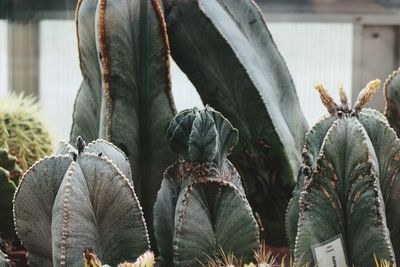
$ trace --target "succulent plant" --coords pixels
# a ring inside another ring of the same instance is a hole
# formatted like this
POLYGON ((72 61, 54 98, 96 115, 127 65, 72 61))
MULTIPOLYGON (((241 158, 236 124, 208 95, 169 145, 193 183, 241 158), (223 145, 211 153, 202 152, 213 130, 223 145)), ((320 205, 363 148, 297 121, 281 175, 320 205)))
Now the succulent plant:
POLYGON ((259 229, 245 195, 239 175, 234 166, 228 161, 227 156, 238 140, 238 132, 232 126, 227 119, 210 107, 201 111, 195 108, 182 111, 173 118, 167 131, 167 139, 171 149, 179 155, 179 160, 165 171, 163 180, 154 208, 154 219, 155 235, 160 255, 161 264, 167 266, 181 266, 196 265, 207 260, 207 256, 216 256, 221 249, 226 252, 231 252, 238 258, 248 259, 259 245, 259 229))
MULTIPOLYGON (((149 251, 147 251, 141 255, 137 258, 135 262, 131 263, 132 262, 125 262, 118 264, 118 267, 153 267, 155 263, 155 260, 153 252, 149 251)), ((87 248, 84 250, 83 257, 83 266, 86 267, 109 267, 109 265, 103 265, 100 261, 97 256, 91 248, 87 248)))
POLYGON ((400 131, 400 69, 399 69, 392 72, 386 80, 384 86, 384 92, 385 100, 386 104, 384 113, 388 120, 391 126, 396 132, 399 137, 400 131))
POLYGON ((76 99, 71 132, 71 140, 75 140, 78 135, 89 141, 99 138, 107 139, 125 152, 129 159, 133 173, 133 179, 136 191, 144 209, 144 216, 149 223, 149 229, 151 234, 152 208, 161 183, 163 170, 174 161, 173 153, 169 150, 164 137, 166 129, 174 114, 175 109, 171 94, 169 74, 169 50, 162 10, 157 1, 79 0, 77 10, 77 27, 80 62, 83 80, 76 99))
POLYGON ((15 237, 15 233, 14 228, 12 212, 12 202, 14 193, 19 182, 19 180, 22 174, 21 171, 16 163, 17 159, 13 156, 9 155, 7 149, 0 149, 0 214, 2 219, 0 221, 0 232, 2 237, 8 239, 15 237))
POLYGON ((0 99, 0 147, 8 149, 9 153, 17 158, 17 164, 24 172, 35 162, 42 157, 49 155, 53 152, 52 141, 45 125, 40 118, 40 109, 34 98, 21 95, 17 96, 13 94, 0 99))
POLYGON ((164 0, 168 34, 173 58, 195 86, 205 104, 209 104, 226 116, 240 132, 239 143, 232 152, 230 158, 240 173, 252 208, 259 216, 266 240, 270 246, 286 246, 284 225, 285 210, 293 188, 298 169, 301 163, 301 149, 304 143, 304 137, 308 127, 300 107, 294 84, 287 68, 267 28, 262 14, 253 0, 164 0))
POLYGON ((23 244, 29 251, 28 260, 32 266, 82 266, 82 252, 85 247, 91 247, 97 251, 100 259, 110 264, 115 265, 125 260, 133 260, 149 247, 148 235, 141 208, 133 188, 130 166, 126 157, 123 152, 110 143, 103 140, 97 140, 85 146, 83 139, 78 138, 77 145, 78 151, 68 144, 63 144, 59 151, 64 154, 44 158, 37 162, 25 173, 15 194, 14 201, 14 217, 16 230, 23 244))
POLYGON ((376 80, 369 83, 361 92, 353 108, 349 106, 347 97, 341 86, 340 91, 341 106, 335 103, 322 85, 316 86, 321 95, 322 101, 327 108, 330 114, 315 124, 307 134, 303 154, 303 164, 299 172, 298 183, 287 212, 287 224, 289 243, 293 249, 296 262, 315 264, 311 247, 341 234, 343 238, 344 251, 346 251, 348 264, 356 266, 375 266, 374 255, 379 259, 395 263, 394 250, 399 257, 399 233, 400 228, 399 213, 399 197, 400 141, 382 114, 375 110, 362 109, 380 86, 380 81, 376 80))

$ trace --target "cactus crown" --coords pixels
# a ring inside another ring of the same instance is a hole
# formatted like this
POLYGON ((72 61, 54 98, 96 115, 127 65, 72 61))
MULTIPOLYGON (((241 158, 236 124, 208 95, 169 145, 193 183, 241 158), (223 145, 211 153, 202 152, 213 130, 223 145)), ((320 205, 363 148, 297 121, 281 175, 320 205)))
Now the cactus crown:
POLYGON ((203 111, 196 108, 185 110, 176 115, 170 124, 167 131, 167 140, 171 149, 180 156, 181 160, 194 164, 210 163, 215 166, 221 169, 224 160, 238 141, 238 132, 222 114, 207 106, 203 111))
POLYGON ((326 88, 322 84, 318 83, 314 86, 316 90, 320 93, 320 97, 322 102, 327 109, 330 114, 334 116, 338 116, 339 118, 346 117, 358 116, 358 114, 361 110, 370 100, 377 90, 380 88, 381 82, 379 79, 376 79, 371 81, 361 90, 355 103, 352 109, 348 102, 348 98, 343 87, 343 84, 339 84, 340 105, 336 104, 326 88))

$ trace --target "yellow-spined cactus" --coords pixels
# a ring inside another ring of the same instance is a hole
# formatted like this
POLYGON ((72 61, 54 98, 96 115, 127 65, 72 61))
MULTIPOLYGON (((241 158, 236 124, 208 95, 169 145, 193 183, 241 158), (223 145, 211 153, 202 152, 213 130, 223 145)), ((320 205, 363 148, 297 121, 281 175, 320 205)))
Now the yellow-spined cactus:
POLYGON ((36 161, 40 158, 52 153, 52 142, 46 126, 39 117, 40 110, 39 106, 34 98, 21 95, 19 96, 12 94, 0 99, 0 147, 7 148, 10 154, 17 157, 17 164, 24 172, 36 161))

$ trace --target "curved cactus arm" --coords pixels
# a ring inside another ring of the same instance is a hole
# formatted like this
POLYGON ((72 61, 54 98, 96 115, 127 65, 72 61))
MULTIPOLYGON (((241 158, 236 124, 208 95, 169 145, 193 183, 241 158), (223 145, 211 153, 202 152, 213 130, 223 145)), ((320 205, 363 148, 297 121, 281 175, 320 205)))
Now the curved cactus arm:
POLYGON ((104 156, 111 160, 121 171, 125 176, 131 183, 133 185, 132 175, 130 167, 129 160, 126 156, 124 152, 110 142, 101 139, 97 139, 86 146, 84 151, 88 153, 94 153, 98 155, 104 156))
POLYGON ((306 189, 302 194, 300 208, 300 214, 295 249, 295 261, 299 260, 304 263, 314 264, 311 250, 311 246, 327 240, 341 233, 345 241, 344 248, 348 255, 349 264, 357 266, 373 266, 373 255, 393 262, 394 256, 387 227, 377 174, 379 171, 376 156, 367 134, 355 117, 336 121, 329 131, 324 140, 322 151, 317 161, 317 166, 306 189))
POLYGON ((393 71, 386 80, 384 86, 384 95, 386 103, 384 113, 388 120, 391 126, 396 132, 399 137, 400 135, 400 79, 400 69, 393 71))
POLYGON ((284 210, 295 182, 295 178, 301 162, 300 152, 304 142, 304 136, 308 126, 301 110, 292 79, 286 66, 266 26, 261 13, 253 1, 243 0, 196 0, 190 1, 170 0, 165 2, 166 8, 166 19, 173 58, 194 84, 204 103, 209 104, 224 114, 240 132, 240 139, 230 158, 239 171, 246 187, 250 202, 265 224, 267 241, 270 245, 284 246, 287 241, 283 238, 274 238, 284 235, 284 210))
POLYGON ((301 193, 304 189, 305 184, 309 179, 315 167, 316 159, 318 158, 323 142, 325 136, 330 128, 337 119, 337 116, 325 116, 320 120, 306 133, 305 144, 303 150, 303 164, 299 171, 298 175, 296 188, 294 189, 292 198, 288 205, 286 213, 286 234, 288 238, 290 248, 293 250, 297 233, 297 228, 300 208, 299 204, 301 193))
POLYGON ((34 164, 23 176, 15 194, 13 202, 14 206, 14 216, 15 228, 20 239, 25 247, 32 253, 39 257, 50 260, 52 259, 52 249, 51 245, 52 241, 51 228, 53 204, 65 173, 72 162, 72 157, 65 155, 58 155, 60 156, 45 157, 34 164))
POLYGON ((149 248, 147 231, 139 203, 132 186, 129 181, 113 162, 108 159, 96 154, 84 153, 78 159, 78 163, 74 162, 64 178, 54 204, 52 228, 53 240, 53 265, 58 266, 81 266, 82 251, 86 247, 91 247, 98 252, 99 258, 103 261, 115 265, 125 260, 132 260, 149 248), (86 222, 83 226, 82 221, 86 222))
POLYGON ((175 226, 175 209, 180 191, 180 183, 176 181, 176 177, 178 177, 179 168, 179 164, 174 164, 167 169, 164 174, 164 178, 162 182, 161 187, 158 193, 153 212, 154 212, 154 234, 156 239, 161 262, 162 266, 173 266, 173 238, 175 226))
POLYGON ((100 125, 102 95, 101 84, 101 75, 98 56, 98 50, 96 49, 95 30, 95 16, 98 0, 79 0, 76 12, 76 21, 79 55, 81 71, 83 76, 83 80, 75 100, 73 116, 73 123, 70 135, 70 140, 73 144, 77 137, 81 136, 89 142, 99 137, 100 125))
POLYGON ((175 109, 171 94, 171 87, 169 77, 169 47, 166 34, 166 29, 161 8, 156 0, 148 1, 122 1, 100 0, 97 12, 97 37, 101 63, 103 92, 105 100, 105 131, 107 139, 123 150, 130 160, 136 190, 143 206, 146 219, 152 223, 152 209, 162 178, 163 171, 175 160, 165 141, 165 131, 174 114, 175 109))
POLYGON ((399 208, 400 204, 400 150, 400 141, 397 137, 396 133, 389 125, 386 119, 382 115, 378 116, 374 110, 363 110, 359 115, 359 120, 368 134, 369 137, 373 145, 379 164, 379 178, 381 191, 385 202, 385 206, 387 222, 388 227, 390 231, 391 239, 394 250, 399 262, 400 252, 400 239, 398 238, 400 235, 400 212, 399 208))

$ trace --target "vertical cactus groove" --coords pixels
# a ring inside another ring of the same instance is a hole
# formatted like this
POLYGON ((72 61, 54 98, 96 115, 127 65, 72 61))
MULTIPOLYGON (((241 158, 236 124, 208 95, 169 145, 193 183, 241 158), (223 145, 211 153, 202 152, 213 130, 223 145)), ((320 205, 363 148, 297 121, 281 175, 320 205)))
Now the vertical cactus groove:
POLYGON ((275 45, 266 25, 261 12, 253 1, 243 0, 232 1, 228 0, 172 0, 165 1, 166 19, 172 55, 174 59, 195 86, 205 104, 209 104, 224 114, 240 132, 240 140, 230 156, 241 175, 252 207, 259 216, 264 230, 262 234, 270 246, 286 246, 284 235, 284 211, 295 183, 295 177, 301 162, 301 151, 307 126, 300 107, 293 82, 285 63, 275 45))
POLYGON ((92 247, 98 252, 101 259, 110 264, 115 265, 126 260, 132 261, 149 248, 149 238, 141 207, 133 188, 129 163, 125 155, 111 143, 101 140, 97 140, 84 146, 85 142, 78 137, 80 151, 73 150, 68 144, 61 144, 65 148, 60 148, 65 154, 42 159, 29 169, 23 177, 14 197, 14 220, 18 235, 29 252, 28 261, 37 266, 50 266, 49 262, 53 262, 53 266, 81 266, 82 252, 85 247, 92 247))
POLYGON ((253 250, 259 247, 259 229, 245 195, 238 172, 226 158, 238 140, 238 132, 221 114, 209 107, 201 111, 197 109, 185 110, 176 115, 167 130, 167 139, 172 150, 178 154, 179 160, 165 171, 163 181, 154 208, 154 220, 155 234, 160 255, 161 264, 167 266, 181 266, 198 265, 199 261, 205 263, 210 257, 219 255, 221 249, 227 253, 231 252, 239 258, 250 259, 253 250))
POLYGON ((323 103, 331 114, 321 119, 306 135, 306 140, 303 152, 303 163, 298 176, 298 183, 288 207, 286 221, 288 238, 295 255, 295 261, 315 265, 311 247, 340 234, 342 235, 348 264, 356 266, 375 266, 374 257, 394 263, 398 252, 398 235, 400 226, 397 195, 399 191, 400 141, 382 114, 377 111, 363 108, 380 86, 380 80, 373 80, 360 93, 353 107, 349 106, 344 90, 340 88, 341 105, 334 103, 327 90, 320 84, 315 85, 323 103))

